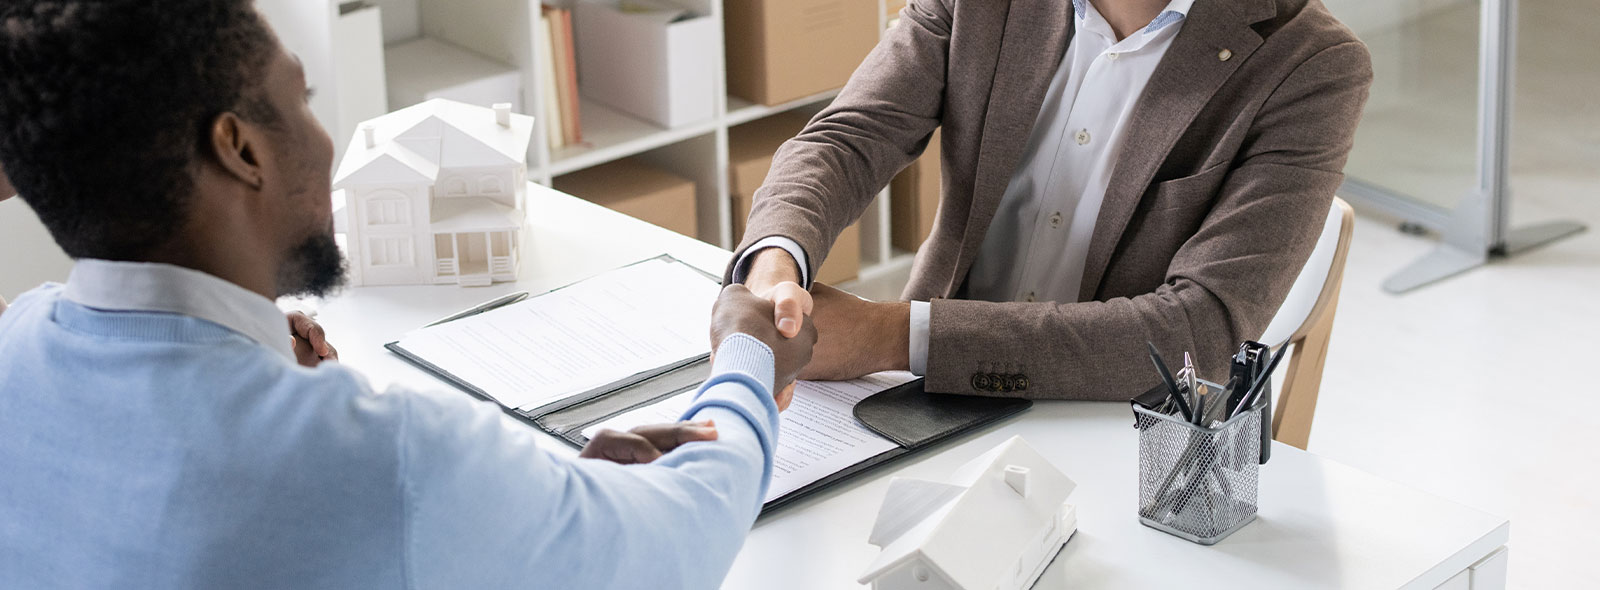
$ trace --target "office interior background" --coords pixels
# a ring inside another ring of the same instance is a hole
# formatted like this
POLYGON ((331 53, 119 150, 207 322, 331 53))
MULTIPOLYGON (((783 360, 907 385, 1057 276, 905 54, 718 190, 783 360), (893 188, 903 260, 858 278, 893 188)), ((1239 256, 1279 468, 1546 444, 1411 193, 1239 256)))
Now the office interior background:
MULTIPOLYGON (((1308 451, 1512 520, 1512 588, 1582 587, 1593 548, 1600 545, 1600 500, 1595 495, 1600 452, 1588 436, 1600 425, 1600 386, 1596 385, 1600 232, 1589 230, 1404 293, 1386 292, 1384 282, 1440 243, 1439 229, 1421 231, 1402 213, 1347 194, 1358 215, 1308 451)), ((713 96, 710 118, 680 126, 630 113, 586 84, 580 103, 584 141, 538 138, 537 158, 530 160, 530 179, 586 197, 726 248, 736 240, 752 182, 746 163, 761 173, 774 145, 769 139, 825 105, 836 91, 827 87, 788 97, 781 77, 738 97, 731 81, 738 68, 755 67, 732 56, 742 42, 726 30, 728 96, 713 96), (645 188, 606 181, 619 166, 644 166, 668 176, 645 188)), ((1479 0, 1323 0, 1370 46, 1377 78, 1347 171, 1349 178, 1439 210, 1455 210, 1479 186, 1480 64, 1483 7, 1479 0)), ((1508 148, 1511 225, 1568 220, 1600 228, 1600 54, 1600 4, 1590 0, 1523 0, 1516 2, 1508 148)), ((341 17, 375 4, 381 9, 381 47, 368 53, 388 57, 383 72, 337 62, 312 65, 313 74, 337 86, 318 100, 335 100, 386 74, 387 104, 428 94, 427 84, 456 84, 424 70, 432 63, 484 62, 484 77, 545 71, 481 45, 437 39, 416 46, 430 13, 427 1, 387 0, 336 4, 341 17)), ((897 299, 910 269, 919 198, 930 199, 925 167, 904 176, 867 214, 841 261, 823 277, 869 298, 897 299)), ((20 198, 0 203, 0 294, 9 299, 45 281, 65 281, 71 265, 20 198)), ((302 41, 298 9, 280 0, 263 0, 270 18, 291 46, 302 41)), ((357 119, 333 103, 314 104, 337 144, 347 143, 357 119)), ((855 16, 874 20, 874 32, 892 24, 896 1, 855 16)), ((711 12, 718 0, 685 3, 693 11, 711 12)))

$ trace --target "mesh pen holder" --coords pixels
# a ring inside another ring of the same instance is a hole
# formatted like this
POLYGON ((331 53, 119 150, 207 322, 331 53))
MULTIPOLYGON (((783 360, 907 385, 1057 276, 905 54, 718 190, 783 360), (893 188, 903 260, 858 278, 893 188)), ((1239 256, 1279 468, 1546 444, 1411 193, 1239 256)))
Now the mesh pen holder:
POLYGON ((1145 525, 1203 545, 1213 545, 1256 519, 1262 416, 1266 404, 1261 403, 1212 428, 1200 427, 1185 421, 1182 417, 1163 414, 1135 405, 1136 427, 1139 431, 1139 518, 1145 525))

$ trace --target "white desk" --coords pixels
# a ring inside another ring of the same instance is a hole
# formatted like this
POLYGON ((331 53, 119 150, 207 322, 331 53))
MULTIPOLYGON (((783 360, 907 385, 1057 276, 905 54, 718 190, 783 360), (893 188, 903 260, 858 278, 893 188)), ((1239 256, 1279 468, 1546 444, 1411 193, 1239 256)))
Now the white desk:
MULTIPOLYGON (((865 541, 891 475, 940 479, 959 465, 1013 435, 1022 435, 1080 484, 1071 499, 1078 505, 1080 529, 1042 577, 1037 589, 1174 587, 1483 589, 1504 588, 1509 521, 1429 495, 1280 444, 1262 471, 1259 519, 1216 546, 1202 547, 1140 525, 1135 515, 1137 475, 1136 438, 1129 406, 1121 403, 1039 402, 1031 411, 982 432, 871 473, 758 522, 725 583, 727 589, 811 589, 858 588, 854 581, 878 552, 865 541)), ((530 234, 521 284, 469 289, 450 286, 358 288, 322 305, 318 313, 346 363, 362 370, 378 387, 398 381, 417 387, 449 387, 382 350, 381 345, 424 323, 518 288, 539 292, 663 252, 719 274, 730 253, 535 185, 529 193, 530 234)), ((551 437, 551 448, 571 448, 551 437)))

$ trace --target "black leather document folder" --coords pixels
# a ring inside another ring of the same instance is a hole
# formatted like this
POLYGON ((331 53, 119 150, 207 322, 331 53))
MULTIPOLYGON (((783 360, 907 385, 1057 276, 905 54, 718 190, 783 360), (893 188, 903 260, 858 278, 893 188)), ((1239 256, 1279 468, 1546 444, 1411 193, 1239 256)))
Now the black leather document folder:
MULTIPOLYGON (((1023 399, 978 397, 925 393, 922 379, 916 379, 865 398, 854 407, 853 414, 862 426, 895 444, 894 448, 848 466, 786 494, 770 499, 763 507, 764 515, 846 480, 966 433, 973 432, 1029 409, 1033 402, 1023 399)), ((710 363, 700 362, 568 408, 537 416, 523 416, 541 429, 579 447, 588 442, 582 431, 618 414, 696 389, 709 375, 710 363)))

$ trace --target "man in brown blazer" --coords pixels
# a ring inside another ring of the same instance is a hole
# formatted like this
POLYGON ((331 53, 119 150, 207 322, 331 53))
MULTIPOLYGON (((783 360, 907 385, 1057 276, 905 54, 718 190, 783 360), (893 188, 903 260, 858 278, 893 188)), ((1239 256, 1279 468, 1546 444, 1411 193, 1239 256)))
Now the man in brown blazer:
POLYGON ((1371 82, 1370 58, 1364 46, 1316 0, 914 0, 829 107, 779 150, 765 185, 757 192, 746 234, 727 276, 777 300, 780 329, 803 313, 813 313, 821 336, 807 378, 848 378, 882 370, 919 369, 932 392, 1124 401, 1159 382, 1144 351, 1147 340, 1175 358, 1191 350, 1204 378, 1222 380, 1238 343, 1261 336, 1318 238, 1342 172, 1371 82), (918 253, 903 302, 866 302, 820 284, 801 292, 840 232, 856 220, 883 186, 922 151, 935 128, 943 128, 943 191, 935 226, 918 253))

